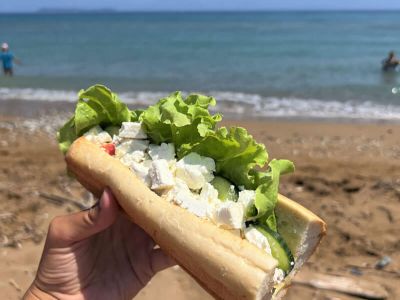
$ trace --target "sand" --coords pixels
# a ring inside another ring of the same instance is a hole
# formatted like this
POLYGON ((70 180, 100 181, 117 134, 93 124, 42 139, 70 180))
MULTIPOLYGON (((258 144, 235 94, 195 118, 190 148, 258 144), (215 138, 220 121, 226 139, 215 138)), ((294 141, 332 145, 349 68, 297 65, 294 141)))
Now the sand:
MULTIPOLYGON (((292 159, 297 167, 295 174, 283 177, 280 192, 299 202, 321 216, 328 223, 328 234, 322 242, 318 250, 304 268, 304 273, 311 274, 319 273, 346 276, 362 281, 378 283, 388 292, 388 299, 395 299, 400 292, 400 125, 386 123, 376 124, 322 122, 278 121, 238 121, 224 122, 245 126, 260 141, 265 143, 271 157, 292 159), (375 264, 385 255, 391 257, 391 263, 380 270, 375 269, 375 264)), ((75 200, 89 207, 95 200, 79 184, 66 175, 64 162, 55 142, 51 124, 2 116, 0 120, 0 281, 1 299, 19 299, 32 280, 40 257, 48 224, 53 216, 78 210, 72 202, 58 203, 45 200, 43 193, 60 196, 75 200), (43 130, 37 130, 38 123, 43 130)), ((163 299, 213 299, 179 268, 175 267, 159 273, 136 298, 141 300, 158 298, 162 294, 163 299)), ((335 292, 316 289, 299 284, 293 284, 285 299, 358 299, 353 297, 335 292)))

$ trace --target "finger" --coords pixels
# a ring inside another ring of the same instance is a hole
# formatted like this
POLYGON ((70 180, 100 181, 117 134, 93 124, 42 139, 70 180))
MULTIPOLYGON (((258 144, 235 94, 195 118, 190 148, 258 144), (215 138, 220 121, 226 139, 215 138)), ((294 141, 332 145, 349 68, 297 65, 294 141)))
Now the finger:
POLYGON ((139 245, 143 247, 146 251, 146 253, 148 253, 152 251, 155 245, 155 243, 153 239, 140 227, 136 224, 133 224, 134 227, 133 232, 134 239, 132 239, 132 241, 135 248, 139 245))
POLYGON ((48 243, 54 246, 67 246, 73 243, 87 238, 107 228, 114 223, 118 214, 119 208, 118 204, 110 190, 106 188, 97 204, 90 209, 72 214, 57 217, 51 222, 48 235, 48 243))
POLYGON ((177 265, 176 261, 165 253, 159 248, 155 249, 150 253, 151 257, 150 256, 151 262, 151 267, 154 273, 156 273, 165 269, 177 265))

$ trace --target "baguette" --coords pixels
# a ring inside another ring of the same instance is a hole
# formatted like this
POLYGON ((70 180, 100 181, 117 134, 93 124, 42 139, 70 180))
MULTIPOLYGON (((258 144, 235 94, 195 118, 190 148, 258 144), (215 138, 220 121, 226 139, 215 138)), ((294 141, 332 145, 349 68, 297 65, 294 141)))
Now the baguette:
POLYGON ((107 154, 96 145, 82 137, 74 141, 67 153, 66 160, 68 170, 73 173, 81 184, 98 197, 105 187, 109 187, 130 219, 144 229, 162 249, 177 261, 179 265, 195 278, 210 294, 219 299, 277 299, 282 297, 294 274, 314 251, 326 230, 326 225, 321 219, 300 205, 280 195, 276 209, 279 232, 285 239, 296 260, 295 267, 276 290, 274 286, 273 276, 277 263, 275 259, 249 242, 215 225, 209 221, 198 217, 182 208, 163 199, 151 190, 128 168, 118 160, 107 154))

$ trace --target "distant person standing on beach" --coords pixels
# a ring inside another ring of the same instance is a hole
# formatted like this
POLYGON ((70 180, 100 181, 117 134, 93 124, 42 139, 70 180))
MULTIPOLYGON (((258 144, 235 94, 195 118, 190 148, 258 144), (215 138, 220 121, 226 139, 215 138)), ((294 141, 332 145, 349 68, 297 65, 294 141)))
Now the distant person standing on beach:
POLYGON ((392 52, 389 52, 388 57, 383 60, 382 63, 382 70, 385 71, 394 71, 396 68, 400 63, 400 62, 396 57, 394 51, 390 51, 392 52))
POLYGON ((19 62, 9 50, 9 47, 7 43, 3 43, 1 46, 0 60, 2 61, 3 68, 3 72, 5 76, 13 76, 13 64, 14 60, 18 65, 19 62))

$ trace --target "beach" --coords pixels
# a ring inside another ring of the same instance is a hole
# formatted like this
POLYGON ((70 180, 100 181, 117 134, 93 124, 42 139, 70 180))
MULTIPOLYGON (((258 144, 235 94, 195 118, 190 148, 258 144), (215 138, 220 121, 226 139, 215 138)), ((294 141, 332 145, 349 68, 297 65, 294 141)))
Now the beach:
MULTIPOLYGON (((2 30, 1 43, 6 41, 15 60, 13 77, 0 76, 0 299, 20 299, 34 278, 50 221, 56 216, 91 207, 97 200, 66 173, 64 158, 57 147, 56 132, 73 114, 79 91, 97 83, 109 86, 130 109, 143 109, 179 89, 185 98, 191 92, 214 96, 218 103, 210 111, 224 114, 222 125, 241 125, 268 148, 269 158, 287 158, 296 164, 296 172, 283 176, 280 185, 280 193, 302 204, 326 221, 328 230, 318 249, 295 278, 285 298, 290 300, 305 299, 337 300, 342 299, 397 299, 400 291, 400 69, 382 72, 382 62, 391 50, 399 55, 400 41, 397 37, 400 24, 400 11, 334 10, 268 11, 137 12, 103 11, 94 12, 42 11, 35 13, 1 13, 0 24, 2 30)), ((135 299, 143 300, 158 299, 162 290, 163 299, 212 299, 191 277, 177 266, 157 274, 135 299)))
MULTIPOLYGON (((321 274, 337 275, 380 287, 387 293, 386 299, 395 299, 400 293, 400 238, 400 125, 392 122, 341 122, 330 120, 318 121, 285 120, 281 119, 269 120, 262 119, 253 121, 236 120, 224 121, 224 125, 239 125, 247 128, 257 140, 266 144, 270 158, 288 158, 296 163, 296 173, 282 177, 280 192, 308 208, 325 220, 328 226, 328 233, 317 250, 304 267, 288 292, 285 299, 359 299, 346 294, 311 287, 305 284, 321 274), (387 255, 390 263, 378 269, 375 265, 387 255)), ((56 215, 69 213, 92 205, 96 200, 72 178, 67 176, 62 154, 58 150, 55 138, 55 125, 64 121, 63 117, 51 122, 44 117, 17 117, 12 114, 2 114, 0 119, 0 288, 3 299, 20 299, 34 277, 50 220, 56 215)), ((173 267, 158 274, 135 299, 156 299, 162 289, 164 299, 212 299, 181 268, 173 267)))

